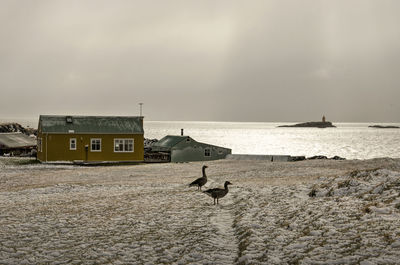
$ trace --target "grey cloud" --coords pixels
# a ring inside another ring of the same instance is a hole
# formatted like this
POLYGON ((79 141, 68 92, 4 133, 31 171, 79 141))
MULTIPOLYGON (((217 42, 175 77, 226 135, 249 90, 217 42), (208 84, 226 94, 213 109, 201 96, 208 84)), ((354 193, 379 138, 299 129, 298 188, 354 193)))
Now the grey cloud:
POLYGON ((7 117, 70 113, 75 114, 127 115, 138 114, 138 102, 145 102, 144 113, 149 120, 214 120, 237 121, 299 121, 319 119, 322 114, 335 121, 386 121, 399 122, 400 107, 397 101, 399 97, 400 41, 399 18, 396 11, 400 8, 398 1, 359 0, 339 1, 216 1, 2 1, 0 11, 0 84, 2 103, 0 107, 0 116, 7 117))

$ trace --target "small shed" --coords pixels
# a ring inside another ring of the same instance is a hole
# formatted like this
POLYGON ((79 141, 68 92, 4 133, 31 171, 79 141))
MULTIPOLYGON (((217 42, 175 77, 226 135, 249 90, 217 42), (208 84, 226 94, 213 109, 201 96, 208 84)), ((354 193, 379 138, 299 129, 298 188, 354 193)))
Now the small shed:
POLYGON ((2 156, 5 154, 20 155, 27 154, 31 154, 32 150, 36 147, 36 139, 19 132, 16 132, 12 133, 0 133, 0 155, 2 156))
POLYGON ((202 161, 207 161, 214 160, 223 159, 229 154, 231 154, 231 149, 199 142, 188 136, 179 136, 167 135, 159 141, 152 144, 150 152, 155 156, 159 154, 168 154, 169 161, 163 161, 166 162, 179 162, 202 161))

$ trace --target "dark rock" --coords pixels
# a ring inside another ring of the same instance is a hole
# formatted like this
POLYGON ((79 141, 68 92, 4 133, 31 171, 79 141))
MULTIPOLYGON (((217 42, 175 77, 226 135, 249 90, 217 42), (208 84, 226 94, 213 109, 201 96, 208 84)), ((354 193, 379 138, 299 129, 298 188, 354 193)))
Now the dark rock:
POLYGON ((307 160, 313 160, 322 159, 337 160, 346 160, 346 159, 339 156, 334 156, 330 158, 326 157, 328 156, 319 155, 315 155, 317 156, 308 157, 307 160))
POLYGON ((309 160, 324 159, 328 159, 326 156, 318 155, 316 156, 315 156, 307 158, 309 160))
POLYGON ((289 161, 301 161, 306 160, 305 156, 290 156, 289 161))
POLYGON ((333 160, 345 160, 347 159, 337 156, 335 156, 329 159, 333 160))
POLYGON ((399 126, 388 126, 376 125, 372 125, 367 127, 374 128, 379 128, 383 129, 392 128, 397 128, 395 129, 400 128, 399 126))

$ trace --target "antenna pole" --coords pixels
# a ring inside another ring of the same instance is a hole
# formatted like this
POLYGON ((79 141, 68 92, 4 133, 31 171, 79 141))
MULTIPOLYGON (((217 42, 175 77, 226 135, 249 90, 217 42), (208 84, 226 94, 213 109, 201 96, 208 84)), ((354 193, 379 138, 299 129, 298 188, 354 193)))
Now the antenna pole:
POLYGON ((140 117, 142 117, 142 109, 143 103, 139 103, 140 109, 140 117))

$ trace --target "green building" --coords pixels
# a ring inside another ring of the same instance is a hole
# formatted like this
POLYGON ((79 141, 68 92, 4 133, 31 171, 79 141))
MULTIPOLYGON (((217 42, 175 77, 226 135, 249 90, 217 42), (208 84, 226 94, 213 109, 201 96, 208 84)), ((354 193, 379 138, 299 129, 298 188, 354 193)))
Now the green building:
POLYGON ((207 161, 214 160, 223 159, 229 154, 231 154, 231 149, 226 148, 208 144, 195 141, 194 139, 188 136, 176 136, 168 135, 163 138, 157 142, 151 145, 151 153, 154 154, 160 153, 161 154, 168 154, 170 162, 179 162, 202 161, 207 161))

